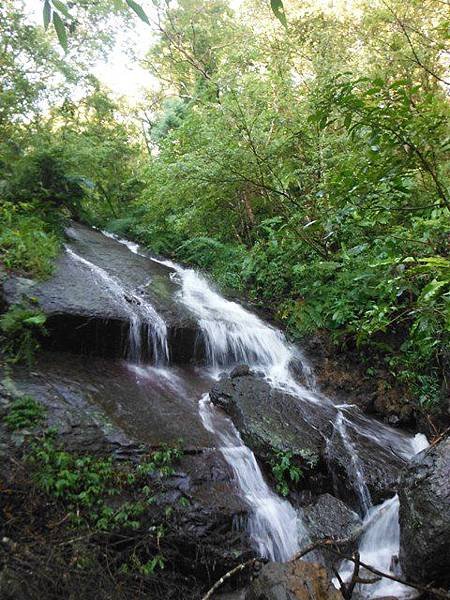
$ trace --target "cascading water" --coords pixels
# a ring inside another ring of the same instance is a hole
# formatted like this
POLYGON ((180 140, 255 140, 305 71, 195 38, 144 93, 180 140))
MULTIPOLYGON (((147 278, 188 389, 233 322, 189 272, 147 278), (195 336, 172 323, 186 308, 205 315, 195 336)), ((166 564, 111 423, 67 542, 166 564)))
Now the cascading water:
POLYGON ((220 414, 209 400, 209 395, 205 394, 200 401, 200 415, 205 428, 215 434, 219 442, 221 451, 233 471, 242 493, 252 510, 249 519, 249 534, 261 556, 277 561, 287 561, 298 551, 300 541, 308 541, 308 535, 306 530, 293 507, 287 501, 283 500, 271 491, 264 479, 253 453, 248 447, 244 445, 240 436, 230 419, 220 414))
MULTIPOLYGON (((339 411, 334 422, 334 430, 335 434, 340 436, 349 459, 348 468, 352 482, 356 492, 362 512, 366 514, 372 506, 370 494, 364 479, 364 476, 356 450, 349 437, 347 431, 347 425, 351 425, 344 415, 342 411, 339 411)), ((333 436, 327 440, 327 450, 332 452, 333 442, 333 436)))
MULTIPOLYGON (((236 303, 228 301, 212 290, 205 279, 193 270, 184 269, 171 262, 152 259, 175 270, 181 282, 180 300, 196 315, 205 341, 208 364, 216 373, 235 364, 244 362, 262 371, 276 384, 286 387, 300 389, 309 397, 309 392, 293 380, 289 373, 289 365, 294 357, 300 358, 300 354, 286 342, 281 332, 267 325, 236 303)), ((211 403, 207 394, 199 402, 200 417, 206 429, 216 435, 221 452, 233 471, 241 492, 252 509, 248 524, 249 534, 260 555, 278 561, 286 561, 298 551, 300 541, 307 543, 308 534, 300 516, 287 500, 283 500, 271 491, 264 479, 253 452, 245 445, 231 420, 223 416, 211 403)), ((313 381, 312 372, 305 361, 305 377, 313 381)), ((129 250, 139 254, 138 247, 134 246, 129 250)), ((116 240, 128 246, 127 242, 114 236, 116 240)))
POLYGON ((167 362, 169 355, 167 340, 167 331, 166 324, 150 303, 131 290, 127 290, 113 277, 108 274, 105 270, 82 257, 66 246, 66 251, 71 258, 90 270, 99 282, 103 283, 111 293, 111 298, 127 315, 129 322, 129 340, 128 359, 133 362, 141 362, 145 353, 143 342, 143 333, 147 331, 147 346, 151 347, 153 359, 156 364, 167 362))
MULTIPOLYGON (((396 495, 381 504, 370 508, 366 512, 363 524, 363 534, 360 540, 358 549, 361 561, 381 571, 395 576, 401 574, 398 562, 400 547, 399 504, 398 496, 396 495)), ((404 599, 417 597, 417 591, 405 585, 383 578, 375 584, 369 585, 359 585, 357 590, 361 598, 370 599, 391 596, 404 599)), ((423 434, 418 434, 412 439, 410 456, 422 451, 429 446, 427 439, 423 434)), ((353 570, 353 564, 345 561, 340 570, 340 576, 345 581, 351 578, 353 570)))
MULTIPOLYGON (((426 439, 419 435, 413 438, 396 434, 389 428, 364 416, 349 405, 335 405, 316 390, 313 373, 301 353, 287 341, 281 332, 265 323, 237 303, 226 300, 211 288, 206 279, 193 270, 183 268, 170 261, 153 260, 173 269, 180 284, 179 300, 196 316, 204 339, 208 363, 216 375, 238 363, 247 363, 253 370, 262 371, 271 384, 287 391, 303 402, 313 402, 329 412, 334 434, 327 441, 328 448, 332 450, 334 436, 339 436, 348 458, 349 470, 364 518, 364 533, 360 542, 361 560, 383 571, 394 573, 397 568, 394 564, 399 548, 398 500, 397 496, 377 506, 373 506, 351 434, 357 437, 363 436, 406 460, 427 445, 426 439), (301 364, 305 386, 298 383, 290 370, 293 363, 301 364)), ((233 423, 211 404, 206 394, 198 405, 204 427, 215 435, 222 453, 234 472, 236 480, 252 511, 249 520, 249 533, 260 554, 275 560, 288 560, 306 541, 308 536, 301 519, 290 504, 273 493, 267 485, 251 450, 244 445, 233 423)), ((365 599, 394 594, 402 598, 413 597, 411 589, 383 578, 374 586, 362 586, 360 593, 365 599)), ((138 245, 109 235, 126 246, 134 253, 141 254, 138 245)), ((341 567, 343 579, 349 574, 348 564, 341 567)))
MULTIPOLYGON (((361 561, 383 572, 393 575, 400 575, 400 569, 398 563, 398 559, 400 540, 399 515, 399 503, 398 496, 396 496, 369 510, 364 520, 363 525, 364 532, 359 543, 359 552, 361 561)), ((395 597, 400 598, 413 598, 418 594, 415 590, 397 582, 384 578, 374 584, 357 586, 358 597, 369 598, 395 597)), ((345 581, 351 578, 353 571, 353 563, 345 562, 340 569, 340 576, 345 581)), ((372 575, 369 571, 366 575, 372 575)))

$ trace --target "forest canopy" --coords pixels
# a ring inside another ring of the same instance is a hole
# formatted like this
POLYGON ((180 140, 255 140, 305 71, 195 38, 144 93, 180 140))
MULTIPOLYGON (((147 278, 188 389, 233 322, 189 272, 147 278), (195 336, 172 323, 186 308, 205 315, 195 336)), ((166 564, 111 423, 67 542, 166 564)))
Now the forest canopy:
POLYGON ((109 0, 53 2, 50 7, 57 16, 50 27, 44 1, 44 20, 34 24, 21 0, 4 0, 0 7, 0 256, 4 267, 32 277, 47 277, 62 240, 62 225, 71 217, 134 239, 156 253, 171 256, 207 271, 221 288, 244 294, 283 322, 295 340, 323 331, 337 345, 356 348, 372 370, 379 364, 405 385, 415 402, 428 411, 437 408, 446 394, 449 373, 450 283, 449 102, 448 4, 439 0, 358 0, 337 2, 245 0, 232 6, 224 0, 181 0, 132 3, 109 0), (93 75, 92 64, 112 51, 122 30, 132 31, 141 20, 148 21, 149 45, 141 65, 153 76, 156 84, 137 100, 119 98, 93 75))

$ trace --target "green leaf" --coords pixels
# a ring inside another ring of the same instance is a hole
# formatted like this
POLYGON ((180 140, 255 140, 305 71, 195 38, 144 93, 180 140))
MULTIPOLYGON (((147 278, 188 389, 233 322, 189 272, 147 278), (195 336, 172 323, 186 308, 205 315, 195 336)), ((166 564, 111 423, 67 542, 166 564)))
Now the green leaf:
POLYGON ((439 293, 441 289, 449 285, 449 281, 439 281, 435 279, 425 286, 419 298, 418 303, 424 302, 426 303, 432 301, 439 293))
POLYGON ((39 315, 34 315, 24 319, 24 323, 34 325, 42 325, 44 324, 46 320, 46 316, 42 314, 37 314, 39 315))
POLYGON ((286 29, 287 27, 287 21, 282 0, 270 0, 272 10, 274 14, 286 29))
POLYGON ((47 30, 51 17, 51 8, 50 4, 48 0, 44 1, 43 12, 43 21, 45 30, 47 30))
POLYGON ((141 6, 133 0, 126 0, 127 5, 131 8, 142 21, 148 24, 150 24, 149 20, 145 12, 141 6))
POLYGON ((63 49, 67 52, 67 36, 64 24, 61 18, 57 12, 53 12, 53 24, 55 28, 59 42, 63 49))
POLYGON ((72 17, 71 16, 66 5, 60 0, 52 0, 52 3, 55 9, 56 9, 66 17, 70 19, 72 17))

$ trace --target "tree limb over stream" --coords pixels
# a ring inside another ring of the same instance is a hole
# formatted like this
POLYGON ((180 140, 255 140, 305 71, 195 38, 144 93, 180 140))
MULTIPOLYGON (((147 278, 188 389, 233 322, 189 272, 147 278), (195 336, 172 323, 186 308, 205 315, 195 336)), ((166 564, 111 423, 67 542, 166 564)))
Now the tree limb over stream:
MULTIPOLYGON (((450 600, 450 593, 442 589, 409 582, 402 578, 381 571, 361 561, 357 552, 352 556, 348 556, 336 548, 349 543, 348 539, 337 540, 331 539, 326 539, 312 543, 301 550, 292 558, 290 562, 298 560, 315 550, 320 549, 331 552, 342 560, 347 560, 353 562, 355 566, 353 572, 350 582, 344 583, 336 570, 335 572, 340 584, 340 590, 345 600, 350 600, 356 584, 365 584, 369 585, 377 582, 383 577, 413 588, 421 592, 431 594, 436 598, 450 600), (369 579, 360 577, 359 572, 361 567, 374 574, 377 578, 369 579)), ((238 573, 249 567, 265 561, 260 558, 254 558, 241 564, 224 574, 212 587, 201 600, 210 600, 215 592, 221 587, 223 583, 238 573)))

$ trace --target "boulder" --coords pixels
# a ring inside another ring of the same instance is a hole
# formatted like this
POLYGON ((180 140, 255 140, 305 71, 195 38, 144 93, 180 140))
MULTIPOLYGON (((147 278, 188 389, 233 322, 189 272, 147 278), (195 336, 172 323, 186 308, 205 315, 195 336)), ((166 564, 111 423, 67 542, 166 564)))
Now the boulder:
POLYGON ((330 400, 305 390, 303 395, 294 395, 273 386, 265 379, 250 373, 222 379, 214 385, 210 393, 211 401, 222 408, 232 419, 245 442, 264 463, 269 464, 276 451, 292 451, 294 461, 302 467, 304 475, 300 483, 302 490, 311 489, 316 493, 333 492, 354 507, 358 507, 359 503, 355 482, 362 476, 375 504, 395 493, 400 470, 407 464, 401 455, 402 443, 409 450, 410 442, 397 431, 393 432, 384 425, 361 414, 357 408, 349 408, 342 414, 330 400), (399 445, 391 451, 390 442, 399 445))
POLYGON ((342 595, 332 584, 324 567, 318 564, 298 560, 290 563, 267 563, 261 570, 257 577, 251 584, 245 596, 245 600, 342 600, 342 595))
POLYGON ((402 474, 399 490, 400 508, 400 560, 406 579, 416 582, 432 583, 435 587, 439 586, 447 588, 450 584, 450 437, 416 455, 402 474))
POLYGON ((303 513, 310 538, 313 542, 323 539, 332 538, 338 540, 349 539, 349 547, 356 541, 361 532, 362 521, 358 514, 349 508, 345 503, 329 494, 321 494, 314 503, 304 508, 303 513))
POLYGON ((273 456, 273 450, 288 450, 299 456, 305 454, 317 459, 324 453, 326 439, 320 430, 320 425, 324 425, 322 417, 315 415, 299 399, 271 386, 265 379, 250 374, 244 375, 237 374, 232 377, 222 379, 214 385, 210 393, 210 397, 213 403, 221 407, 232 419, 245 441, 260 458, 268 460, 273 456))

